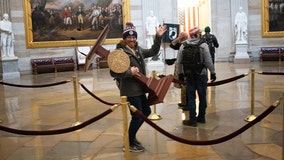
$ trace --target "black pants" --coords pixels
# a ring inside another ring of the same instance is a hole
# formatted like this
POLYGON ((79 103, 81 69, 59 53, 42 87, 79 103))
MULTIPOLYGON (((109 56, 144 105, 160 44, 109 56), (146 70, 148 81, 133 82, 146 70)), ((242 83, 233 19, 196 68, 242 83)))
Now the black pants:
MULTIPOLYGON (((128 102, 140 111, 147 117, 151 114, 151 109, 149 105, 147 103, 147 99, 146 95, 140 95, 142 96, 128 97, 128 102)), ((133 140, 136 139, 136 135, 139 129, 142 125, 144 121, 138 116, 130 110, 131 115, 132 117, 130 123, 128 132, 129 136, 129 141, 130 145, 133 145, 133 140)))

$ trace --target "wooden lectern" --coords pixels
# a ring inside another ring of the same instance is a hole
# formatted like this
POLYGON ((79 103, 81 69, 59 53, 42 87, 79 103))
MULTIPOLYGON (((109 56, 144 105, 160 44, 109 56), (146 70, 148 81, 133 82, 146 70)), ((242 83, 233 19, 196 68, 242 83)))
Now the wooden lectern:
MULTIPOLYGON (((125 72, 130 66, 130 62, 129 58, 127 54, 120 50, 115 50, 111 52, 102 47, 102 45, 110 29, 108 24, 101 33, 98 38, 94 45, 89 52, 86 58, 86 62, 84 68, 85 73, 89 67, 92 63, 96 54, 102 57, 106 57, 108 60, 108 65, 111 70, 115 72, 120 73, 125 72)), ((138 80, 138 81, 145 85, 145 90, 149 93, 148 97, 148 101, 149 105, 153 105, 155 104, 162 103, 165 96, 174 78, 173 75, 169 75, 159 79, 152 77, 149 78, 142 74, 138 74, 140 75, 134 77, 138 80)))

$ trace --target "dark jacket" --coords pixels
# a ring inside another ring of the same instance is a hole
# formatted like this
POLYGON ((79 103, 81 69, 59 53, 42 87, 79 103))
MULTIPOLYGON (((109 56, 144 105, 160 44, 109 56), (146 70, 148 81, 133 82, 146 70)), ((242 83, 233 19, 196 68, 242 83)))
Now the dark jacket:
MULTIPOLYGON (((151 48, 149 49, 144 49, 138 45, 136 45, 135 50, 138 55, 138 57, 134 56, 131 50, 126 47, 126 45, 123 40, 118 43, 116 47, 116 49, 121 49, 129 56, 130 60, 130 66, 134 66, 139 68, 139 72, 143 74, 144 75, 146 75, 146 70, 145 63, 144 59, 147 58, 157 55, 159 52, 161 44, 161 37, 160 37, 156 35, 154 42, 151 48)), ((139 82, 132 74, 130 68, 125 72, 123 73, 116 73, 112 71, 110 71, 111 76, 115 78, 118 82, 118 86, 120 90, 120 95, 129 97, 138 96, 145 94, 145 85, 139 82)))
POLYGON ((206 32, 203 36, 204 43, 205 42, 208 44, 209 48, 210 54, 214 54, 215 52, 215 48, 218 48, 219 46, 219 44, 217 38, 216 39, 215 35, 211 34, 208 32, 206 32))
POLYGON ((170 47, 175 50, 179 50, 180 47, 182 43, 178 42, 180 43, 178 43, 175 45, 174 46, 171 42, 170 44, 170 47))

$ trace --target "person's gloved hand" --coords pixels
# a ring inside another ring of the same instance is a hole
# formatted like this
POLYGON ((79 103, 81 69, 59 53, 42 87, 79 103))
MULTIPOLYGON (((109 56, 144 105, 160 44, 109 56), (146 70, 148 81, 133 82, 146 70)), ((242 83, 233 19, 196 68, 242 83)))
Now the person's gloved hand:
POLYGON ((210 78, 211 82, 214 82, 216 79, 216 74, 211 74, 210 78))
POLYGON ((182 73, 178 75, 178 80, 183 81, 185 81, 184 74, 182 74, 182 73))

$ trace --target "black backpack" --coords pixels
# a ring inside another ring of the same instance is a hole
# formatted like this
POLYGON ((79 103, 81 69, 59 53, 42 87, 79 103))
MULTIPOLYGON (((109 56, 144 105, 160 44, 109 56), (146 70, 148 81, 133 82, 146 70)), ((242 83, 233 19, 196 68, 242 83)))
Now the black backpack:
POLYGON ((204 42, 201 40, 196 44, 189 44, 185 42, 183 44, 184 47, 182 52, 182 56, 181 63, 183 66, 183 68, 185 76, 191 76, 195 77, 199 75, 200 75, 201 72, 204 66, 203 62, 201 58, 200 50, 199 46, 204 42))

